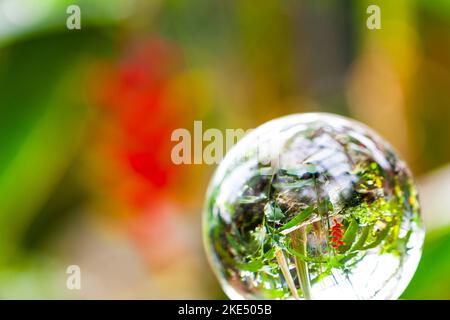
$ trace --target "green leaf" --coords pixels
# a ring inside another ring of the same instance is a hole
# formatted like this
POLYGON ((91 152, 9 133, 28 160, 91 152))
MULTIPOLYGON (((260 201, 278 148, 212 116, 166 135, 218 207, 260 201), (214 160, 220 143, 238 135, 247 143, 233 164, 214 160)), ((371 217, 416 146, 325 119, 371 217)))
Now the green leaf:
POLYGON ((291 246, 285 246, 284 249, 285 249, 291 254, 301 259, 306 262, 323 263, 327 261, 327 257, 319 258, 308 257, 295 249, 291 246))
POLYGON ((346 254, 343 256, 342 257, 339 261, 341 264, 344 264, 355 257, 359 254, 358 252, 354 252, 352 253, 346 254))
POLYGON ((304 175, 306 173, 317 173, 318 171, 318 167, 314 165, 310 164, 307 164, 303 165, 298 166, 300 167, 294 168, 289 168, 285 170, 288 175, 290 175, 300 177, 304 175))
POLYGON ((280 229, 281 231, 284 230, 291 228, 306 220, 312 214, 314 210, 314 207, 310 206, 309 207, 305 209, 299 213, 287 223, 280 229))
POLYGON ((319 213, 321 213, 332 212, 334 208, 333 205, 329 199, 324 199, 320 201, 319 201, 318 205, 319 213))
POLYGON ((383 230, 376 235, 376 239, 374 241, 367 245, 362 248, 364 250, 365 250, 377 247, 389 233, 391 224, 388 223, 383 230))
POLYGON ((251 204, 259 202, 262 200, 266 199, 266 196, 262 194, 261 196, 244 196, 239 199, 239 202, 242 204, 251 204))
POLYGON ((307 186, 312 186, 314 185, 314 181, 310 179, 308 180, 302 180, 291 182, 278 182, 273 184, 273 187, 276 189, 290 189, 303 188, 307 186))
POLYGON ((328 264, 325 270, 320 273, 314 278, 311 280, 311 284, 319 283, 320 281, 329 276, 333 273, 331 273, 332 267, 331 269, 331 264, 328 264))
POLYGON ((366 241, 370 231, 371 230, 373 225, 371 224, 367 224, 369 225, 364 226, 360 236, 357 241, 350 250, 353 251, 359 250, 362 248, 366 241))
POLYGON ((265 205, 264 210, 265 215, 268 221, 276 221, 274 222, 280 221, 283 217, 284 219, 284 215, 281 209, 277 206, 276 205, 274 206, 272 202, 270 202, 265 205))
POLYGON ((253 272, 258 272, 263 266, 263 262, 260 260, 254 260, 247 263, 239 264, 237 265, 240 269, 253 272))
POLYGON ((263 258, 269 260, 271 260, 275 258, 276 249, 277 249, 276 247, 272 247, 271 249, 264 254, 263 258))
POLYGON ((231 247, 238 253, 242 252, 245 248, 234 238, 234 236, 228 233, 226 233, 226 238, 231 247))
POLYGON ((354 219, 351 220, 350 224, 344 234, 342 240, 344 243, 346 248, 348 249, 353 243, 355 241, 356 235, 359 229, 359 225, 357 221, 354 219))

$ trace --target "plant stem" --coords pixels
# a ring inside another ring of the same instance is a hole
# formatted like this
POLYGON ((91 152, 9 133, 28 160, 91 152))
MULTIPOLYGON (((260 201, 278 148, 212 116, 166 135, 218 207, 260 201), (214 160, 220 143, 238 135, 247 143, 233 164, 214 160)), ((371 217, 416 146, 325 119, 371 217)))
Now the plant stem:
MULTIPOLYGON (((311 289, 309 277, 308 267, 307 262, 296 256, 294 256, 297 273, 300 285, 302 290, 303 296, 305 300, 311 300, 311 289)), ((291 233, 291 238, 294 249, 306 257, 306 227, 303 227, 295 232, 291 233)))
POLYGON ((276 258, 284 277, 285 278, 291 292, 295 299, 299 300, 301 298, 299 298, 297 290, 295 286, 294 280, 293 280, 289 270, 288 264, 284 255, 281 249, 278 249, 276 253, 276 258))
MULTIPOLYGON (((322 220, 319 221, 321 222, 316 223, 313 224, 313 226, 318 245, 317 248, 320 259, 323 255, 322 248, 322 232, 321 223, 322 220)), ((319 273, 322 273, 322 264, 319 264, 319 273)))

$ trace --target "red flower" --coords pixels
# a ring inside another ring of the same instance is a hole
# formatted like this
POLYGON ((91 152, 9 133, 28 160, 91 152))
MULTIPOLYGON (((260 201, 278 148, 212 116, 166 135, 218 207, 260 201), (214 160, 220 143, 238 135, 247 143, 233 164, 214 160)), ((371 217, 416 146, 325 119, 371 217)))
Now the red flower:
POLYGON ((339 247, 344 245, 344 242, 342 241, 343 233, 343 225, 338 222, 336 218, 333 218, 333 226, 330 230, 331 234, 331 245, 332 245, 334 249, 339 249, 339 247))
POLYGON ((108 186, 109 190, 118 190, 119 195, 114 195, 115 198, 125 198, 129 205, 138 209, 144 209, 175 187, 180 179, 180 167, 173 163, 170 156, 172 147, 171 134, 175 129, 185 126, 188 103, 174 91, 176 80, 182 70, 182 56, 177 47, 159 39, 140 42, 130 46, 126 56, 121 59, 119 63, 110 64, 95 78, 100 85, 96 84, 94 93, 97 101, 104 109, 103 120, 100 132, 103 136, 100 142, 105 144, 109 152, 103 156, 103 163, 115 165, 109 169, 108 186))

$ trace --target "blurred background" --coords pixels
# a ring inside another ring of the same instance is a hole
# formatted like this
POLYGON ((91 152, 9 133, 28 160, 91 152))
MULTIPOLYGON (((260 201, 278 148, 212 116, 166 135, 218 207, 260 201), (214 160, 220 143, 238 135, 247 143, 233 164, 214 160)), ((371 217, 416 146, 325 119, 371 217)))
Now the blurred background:
POLYGON ((193 130, 194 120, 203 120, 203 128, 253 128, 270 119, 290 113, 320 111, 342 114, 364 122, 386 137, 409 164, 417 178, 427 233, 422 260, 415 276, 402 299, 450 299, 450 9, 450 1, 446 0, 302 0, 270 0, 258 2, 246 0, 0 0, 0 298, 149 299, 212 299, 225 298, 206 261, 201 240, 201 213, 207 184, 215 168, 211 165, 174 165, 169 157, 175 144, 170 138, 174 128, 193 130), (371 4, 380 5, 382 30, 368 30, 366 8, 371 4), (66 29, 67 7, 72 4, 81 7, 81 30, 66 29), (81 290, 67 290, 68 265, 78 265, 81 269, 81 290))

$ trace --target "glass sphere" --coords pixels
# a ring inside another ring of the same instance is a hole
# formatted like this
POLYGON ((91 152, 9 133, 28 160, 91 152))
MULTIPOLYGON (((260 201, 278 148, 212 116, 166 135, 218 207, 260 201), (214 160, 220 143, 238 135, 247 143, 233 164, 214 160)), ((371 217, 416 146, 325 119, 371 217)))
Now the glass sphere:
POLYGON ((233 299, 397 299, 413 276, 420 258, 424 235, 416 189, 410 171, 388 143, 373 131, 361 123, 339 116, 320 113, 308 113, 288 116, 273 120, 258 127, 237 143, 227 154, 217 169, 209 187, 203 218, 204 242, 209 260, 226 294, 233 299))

